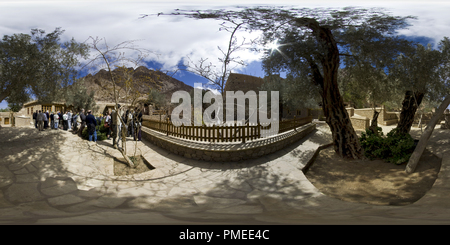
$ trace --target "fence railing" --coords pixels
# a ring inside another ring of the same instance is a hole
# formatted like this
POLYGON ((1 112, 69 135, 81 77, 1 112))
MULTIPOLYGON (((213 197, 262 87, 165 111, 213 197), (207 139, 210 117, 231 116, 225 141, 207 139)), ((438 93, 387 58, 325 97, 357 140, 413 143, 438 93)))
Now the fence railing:
POLYGON ((309 117, 297 118, 281 121, 279 123, 278 132, 269 131, 274 129, 270 125, 266 126, 259 124, 248 124, 244 125, 235 123, 221 126, 215 126, 217 125, 209 126, 204 125, 202 126, 174 126, 171 121, 167 120, 165 121, 161 121, 149 119, 143 119, 142 125, 149 128, 163 133, 169 136, 198 141, 213 142, 244 142, 261 138, 261 130, 269 130, 267 132, 272 135, 285 132, 309 123, 314 119, 310 115, 309 117))

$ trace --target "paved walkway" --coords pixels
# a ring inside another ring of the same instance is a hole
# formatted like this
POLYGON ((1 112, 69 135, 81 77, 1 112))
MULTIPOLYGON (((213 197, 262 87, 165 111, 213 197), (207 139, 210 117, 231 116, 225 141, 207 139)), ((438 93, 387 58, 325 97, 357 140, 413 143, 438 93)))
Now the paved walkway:
MULTIPOLYGON (((301 170, 319 146, 331 142, 327 127, 318 126, 317 131, 292 146, 270 155, 244 162, 212 163, 187 159, 170 153, 147 142, 137 142, 137 149, 156 169, 131 176, 114 176, 113 157, 120 157, 120 153, 111 147, 111 141, 104 141, 97 144, 83 140, 69 132, 60 130, 47 130, 41 133, 32 128, 1 128, 0 133, 0 224, 450 224, 450 218, 450 158, 449 147, 450 131, 436 129, 432 137, 434 153, 444 157, 440 174, 433 188, 421 199, 413 204, 405 206, 379 206, 345 202, 326 196, 318 191, 307 179, 301 170)), ((135 151, 134 142, 128 142, 127 151, 135 151)))

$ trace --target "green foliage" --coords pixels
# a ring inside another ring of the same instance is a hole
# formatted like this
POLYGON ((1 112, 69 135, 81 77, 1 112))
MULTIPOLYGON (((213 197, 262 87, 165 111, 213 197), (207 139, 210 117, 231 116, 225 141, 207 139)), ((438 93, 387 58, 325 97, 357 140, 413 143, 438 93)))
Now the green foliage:
POLYGON ((88 92, 86 87, 84 85, 84 81, 80 80, 67 87, 65 90, 65 94, 66 104, 73 106, 73 107, 75 111, 79 111, 83 108, 91 108, 91 109, 95 108, 96 104, 95 100, 94 99, 94 91, 92 91, 88 92))
POLYGON ((164 94, 160 91, 156 89, 150 89, 148 96, 148 101, 146 102, 153 104, 159 109, 160 107, 164 107, 166 100, 164 94))
POLYGON ((443 81, 439 75, 441 69, 443 58, 442 53, 438 50, 434 50, 430 43, 426 47, 420 44, 417 44, 412 47, 408 51, 401 54, 395 59, 395 65, 390 68, 389 72, 393 78, 395 78, 398 82, 397 86, 405 91, 418 91, 427 94, 431 101, 435 101, 445 96, 445 81, 443 81))
POLYGON ((61 43, 60 38, 64 31, 57 27, 52 33, 45 34, 45 31, 38 29, 32 29, 31 35, 25 34, 14 34, 10 36, 5 35, 0 42, 0 102, 5 99, 10 103, 24 103, 33 98, 43 101, 50 101, 59 99, 61 89, 71 83, 77 74, 76 66, 78 65, 77 56, 87 57, 87 46, 83 44, 75 42, 73 39, 67 42, 61 43))
POLYGON ((8 103, 9 109, 14 112, 18 112, 22 109, 23 105, 22 103, 8 103))
POLYGON ((371 130, 366 130, 366 132, 363 132, 360 138, 361 145, 365 152, 365 156, 371 160, 378 159, 382 159, 386 161, 391 163, 398 164, 406 163, 409 159, 411 155, 415 148, 415 144, 413 138, 408 134, 399 133, 396 129, 391 130, 388 134, 384 137, 380 127, 377 127, 378 134, 373 133, 371 130))
MULTIPOLYGON (((317 86, 310 82, 306 76, 297 76, 295 77, 288 73, 285 80, 278 75, 272 75, 264 77, 264 82, 259 89, 260 91, 279 91, 279 97, 282 104, 290 108, 299 108, 303 107, 308 108, 316 108, 321 100, 319 91, 317 86), (300 93, 303 96, 299 96, 300 93)), ((270 92, 268 92, 268 101, 271 101, 270 92)))
POLYGON ((377 133, 379 134, 376 134, 370 130, 369 129, 362 133, 360 138, 361 146, 362 146, 364 150, 365 156, 371 160, 373 160, 379 158, 384 159, 387 157, 388 153, 386 150, 383 134, 380 127, 377 127, 377 133))
MULTIPOLYGON (((104 125, 105 119, 101 119, 101 123, 97 125, 96 129, 97 131, 97 141, 102 141, 106 139, 107 139, 108 129, 109 128, 105 128, 104 125)), ((85 127, 82 133, 82 138, 88 140, 89 140, 89 135, 87 129, 87 127, 85 127)))

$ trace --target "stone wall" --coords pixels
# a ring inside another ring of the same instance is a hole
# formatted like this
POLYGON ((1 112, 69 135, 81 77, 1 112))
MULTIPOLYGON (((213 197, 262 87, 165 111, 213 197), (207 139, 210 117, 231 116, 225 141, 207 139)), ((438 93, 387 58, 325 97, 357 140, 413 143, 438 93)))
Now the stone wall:
POLYGON ((350 119, 354 129, 357 130, 362 130, 364 131, 369 128, 369 123, 370 119, 369 118, 356 115, 355 115, 350 118, 350 119))
POLYGON ((238 161, 254 158, 257 158, 277 151, 298 141, 306 136, 310 133, 315 131, 316 125, 312 123, 299 127, 296 131, 292 130, 276 136, 278 140, 268 139, 261 139, 245 143, 219 143, 215 144, 196 142, 173 138, 147 128, 143 126, 142 137, 148 140, 152 143, 175 154, 180 155, 187 158, 199 160, 219 162, 238 161))
POLYGON ((444 129, 450 129, 450 113, 447 109, 443 116, 443 120, 441 122, 441 128, 444 129))
POLYGON ((20 116, 15 116, 15 127, 26 127, 33 126, 33 121, 32 117, 28 116, 18 115, 20 116))
POLYGON ((33 121, 32 116, 27 116, 20 113, 22 112, 14 113, 12 118, 10 112, 0 112, 0 126, 5 127, 10 127, 14 125, 16 127, 28 127, 33 126, 33 121))
MULTIPOLYGON (((354 109, 354 114, 371 119, 373 118, 373 109, 371 108, 363 108, 361 109, 354 109)), ((380 121, 382 117, 382 113, 380 113, 378 119, 380 121)), ((377 108, 376 108, 378 112, 379 110, 380 112, 381 108, 377 108)))
MULTIPOLYGON (((380 113, 377 119, 377 123, 385 126, 394 124, 398 123, 399 117, 399 113, 395 112, 387 112, 384 105, 380 107, 375 108, 376 110, 380 112, 380 113)), ((367 117, 369 120, 369 124, 373 117, 373 108, 364 108, 362 109, 354 109, 354 114, 363 117, 367 117)))
POLYGON ((11 115, 10 117, 10 112, 0 112, 0 126, 11 126, 12 122, 11 115))

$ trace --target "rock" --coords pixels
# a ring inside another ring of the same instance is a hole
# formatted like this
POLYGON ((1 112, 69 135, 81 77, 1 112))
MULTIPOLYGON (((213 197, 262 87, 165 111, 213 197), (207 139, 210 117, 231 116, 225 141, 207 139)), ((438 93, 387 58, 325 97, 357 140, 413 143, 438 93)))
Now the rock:
POLYGON ((11 171, 7 169, 7 167, 0 165, 0 188, 6 186, 7 186, 13 183, 14 181, 14 175, 11 171))
POLYGON ((66 194, 66 195, 59 196, 50 198, 48 198, 48 203, 53 206, 57 206, 74 204, 79 203, 85 201, 84 199, 74 195, 70 194, 66 194))
POLYGON ((41 185, 41 192, 46 195, 51 196, 55 196, 67 194, 78 190, 76 184, 74 180, 70 178, 60 179, 48 177, 41 185))
POLYGON ((7 200, 11 202, 20 202, 18 203, 26 202, 30 202, 42 200, 45 198, 38 190, 37 185, 38 187, 38 183, 16 183, 18 184, 13 184, 9 187, 8 187, 4 193, 7 200))

